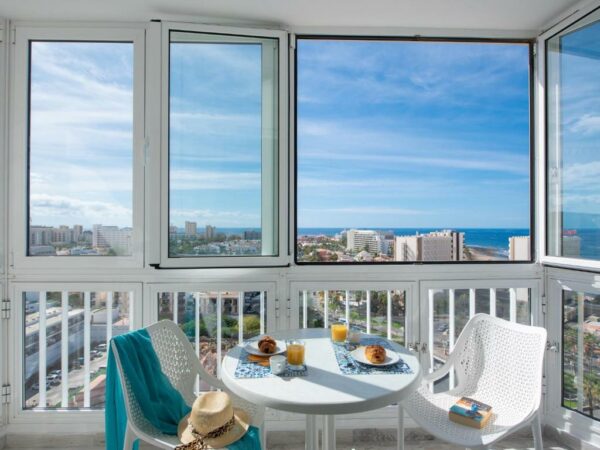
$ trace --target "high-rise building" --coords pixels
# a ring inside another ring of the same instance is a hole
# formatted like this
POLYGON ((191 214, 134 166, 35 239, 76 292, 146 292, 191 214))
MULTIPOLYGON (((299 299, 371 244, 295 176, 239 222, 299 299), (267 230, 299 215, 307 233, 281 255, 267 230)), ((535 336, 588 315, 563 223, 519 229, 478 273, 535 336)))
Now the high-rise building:
POLYGON ((70 243, 74 241, 73 236, 73 230, 66 225, 62 225, 58 228, 53 228, 52 233, 52 242, 56 244, 66 244, 70 243))
POLYGON ((360 252, 365 250, 372 254, 378 254, 382 252, 383 242, 383 238, 375 230, 360 230, 352 229, 347 231, 347 239, 346 250, 354 252, 360 252))
POLYGON ((82 239, 83 235, 83 226, 81 225, 74 225, 73 228, 73 240, 74 242, 78 242, 82 239))
POLYGON ((185 224, 185 235, 189 237, 195 237, 197 234, 197 223, 195 222, 186 221, 185 224))
POLYGON ((509 254, 508 259, 512 261, 527 261, 531 259, 531 255, 530 236, 513 236, 509 238, 509 254))
POLYGON ((130 255, 132 252, 132 228, 120 228, 116 226, 105 226, 98 224, 93 226, 92 246, 96 248, 109 248, 115 251, 119 255, 130 255))
POLYGON ((214 240, 216 232, 216 227, 210 225, 206 225, 205 230, 205 239, 209 241, 214 240))
POLYGON ((29 246, 44 246, 49 245, 53 238, 53 233, 52 235, 53 228, 44 226, 30 226, 29 231, 29 246))
POLYGON ((443 230, 420 235, 399 236, 395 238, 394 253, 394 257, 395 261, 459 261, 464 260, 464 233, 448 230, 443 230))
POLYGON ((260 231, 250 230, 245 230, 243 234, 244 240, 260 240, 261 238, 261 233, 260 231))

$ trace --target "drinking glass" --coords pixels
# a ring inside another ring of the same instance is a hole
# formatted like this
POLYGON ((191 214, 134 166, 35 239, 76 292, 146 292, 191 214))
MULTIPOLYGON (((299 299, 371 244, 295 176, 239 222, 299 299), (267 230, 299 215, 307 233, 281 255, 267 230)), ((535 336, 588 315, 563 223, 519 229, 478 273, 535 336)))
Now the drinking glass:
POLYGON ((331 325, 331 338, 333 342, 337 344, 341 344, 345 342, 347 338, 348 334, 348 325, 344 322, 339 321, 331 325))
POLYGON ((290 340, 286 341, 287 351, 287 360, 289 365, 291 369, 296 370, 302 370, 305 362, 305 345, 304 341, 300 340, 290 340))

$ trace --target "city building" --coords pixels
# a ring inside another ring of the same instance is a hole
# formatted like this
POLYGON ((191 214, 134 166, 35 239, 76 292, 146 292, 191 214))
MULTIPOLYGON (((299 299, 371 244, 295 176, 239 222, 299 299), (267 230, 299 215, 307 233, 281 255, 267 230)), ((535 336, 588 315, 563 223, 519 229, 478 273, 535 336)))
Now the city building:
POLYGON ((261 238, 261 233, 260 231, 252 230, 248 230, 244 231, 243 236, 244 240, 260 240, 261 238))
POLYGON ((45 246, 49 245, 53 241, 53 237, 52 233, 53 229, 52 227, 42 226, 30 226, 29 231, 29 247, 38 246, 45 246))
POLYGON ((93 226, 92 233, 93 233, 92 242, 92 246, 95 248, 108 248, 113 250, 119 255, 128 255, 132 253, 132 228, 120 228, 116 226, 104 226, 99 224, 93 225, 93 226))
POLYGON ((530 236, 514 236, 509 238, 509 255, 508 259, 514 261, 527 261, 531 259, 531 253, 530 236))
POLYGON ((448 230, 406 236, 399 236, 395 238, 394 253, 394 261, 461 261, 465 259, 464 252, 464 233, 448 230))
POLYGON ((205 230, 205 239, 209 241, 214 239, 215 237, 216 231, 216 227, 210 225, 206 225, 205 230))
POLYGON ((74 242, 78 242, 82 240, 84 231, 82 225, 75 225, 73 226, 72 237, 74 242))
POLYGON ((185 235, 189 237, 195 237, 197 234, 197 223, 195 222, 186 221, 185 224, 185 235))
POLYGON ((372 254, 378 254, 382 252, 383 243, 383 239, 375 230, 360 230, 352 229, 347 231, 347 239, 346 250, 353 252, 360 252, 365 250, 372 254))

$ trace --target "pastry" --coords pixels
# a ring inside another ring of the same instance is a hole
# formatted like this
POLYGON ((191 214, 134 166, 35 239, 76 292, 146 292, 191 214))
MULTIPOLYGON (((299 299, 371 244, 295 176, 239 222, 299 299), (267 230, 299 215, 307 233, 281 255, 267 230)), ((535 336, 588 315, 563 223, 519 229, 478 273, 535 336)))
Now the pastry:
POLYGON ((380 364, 384 362, 386 358, 386 352, 385 348, 380 345, 368 345, 365 349, 365 356, 371 363, 376 364, 380 364))
POLYGON ((258 343, 258 347, 261 352, 267 354, 271 354, 275 352, 277 346, 276 341, 271 337, 269 336, 265 336, 259 340, 258 343))

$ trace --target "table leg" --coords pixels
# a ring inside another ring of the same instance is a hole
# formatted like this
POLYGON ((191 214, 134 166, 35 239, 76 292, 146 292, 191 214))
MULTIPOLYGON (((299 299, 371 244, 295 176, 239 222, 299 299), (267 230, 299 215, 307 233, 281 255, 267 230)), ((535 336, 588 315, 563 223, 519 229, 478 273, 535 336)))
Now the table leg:
POLYGON ((307 414, 306 417, 305 443, 305 450, 319 450, 318 436, 318 432, 316 416, 307 414))
POLYGON ((336 442, 335 419, 335 415, 324 415, 323 440, 323 450, 336 450, 336 442))
POLYGON ((397 450, 404 450, 404 411, 402 406, 399 402, 398 405, 398 412, 397 410, 398 418, 397 441, 397 450))

